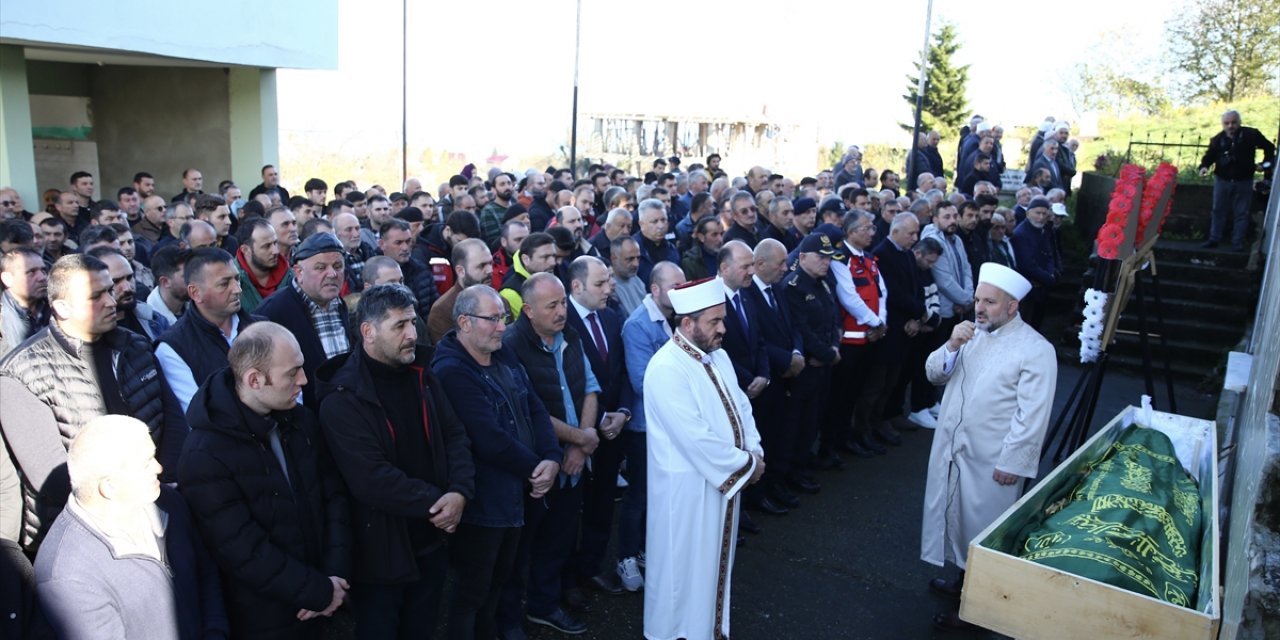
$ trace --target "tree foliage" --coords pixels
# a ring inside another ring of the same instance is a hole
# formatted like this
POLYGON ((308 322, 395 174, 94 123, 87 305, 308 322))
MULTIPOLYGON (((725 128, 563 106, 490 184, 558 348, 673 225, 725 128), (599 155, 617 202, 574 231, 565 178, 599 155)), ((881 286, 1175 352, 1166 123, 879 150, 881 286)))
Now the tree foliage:
MULTIPOLYGON (((963 125, 969 116, 966 94, 969 65, 957 66, 951 60, 960 47, 955 26, 944 22, 941 27, 934 35, 928 51, 925 89, 921 114, 922 131, 937 130, 943 133, 954 131, 963 125)), ((910 106, 913 115, 918 94, 920 63, 915 61, 916 75, 908 77, 907 93, 902 97, 910 106)), ((899 125, 909 132, 913 129, 913 125, 909 123, 899 125)))
POLYGON ((1239 98, 1269 93, 1268 86, 1280 64, 1280 0, 1192 0, 1166 26, 1170 70, 1184 79, 1182 86, 1184 96, 1192 100, 1203 99, 1231 102, 1239 98))

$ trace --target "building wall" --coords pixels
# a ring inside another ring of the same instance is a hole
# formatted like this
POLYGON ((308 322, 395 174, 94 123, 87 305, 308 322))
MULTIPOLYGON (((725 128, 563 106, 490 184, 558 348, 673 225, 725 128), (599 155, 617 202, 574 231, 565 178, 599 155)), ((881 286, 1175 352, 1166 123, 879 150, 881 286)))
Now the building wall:
POLYGON ((329 68, 337 67, 337 0, 187 0, 178 3, 166 0, 134 0, 126 4, 96 0, 5 0, 0 16, 0 40, 16 44, 25 43, 98 49, 109 63, 109 52, 138 53, 185 60, 258 67, 329 68))
POLYGON ((98 179, 104 197, 114 197, 115 190, 131 183, 134 173, 145 170, 155 176, 159 193, 170 196, 182 190, 181 173, 188 167, 198 168, 205 177, 204 191, 215 192, 219 181, 231 177, 231 160, 228 73, 227 69, 123 66, 108 65, 91 71, 91 95, 95 137, 98 147, 101 175, 98 179))

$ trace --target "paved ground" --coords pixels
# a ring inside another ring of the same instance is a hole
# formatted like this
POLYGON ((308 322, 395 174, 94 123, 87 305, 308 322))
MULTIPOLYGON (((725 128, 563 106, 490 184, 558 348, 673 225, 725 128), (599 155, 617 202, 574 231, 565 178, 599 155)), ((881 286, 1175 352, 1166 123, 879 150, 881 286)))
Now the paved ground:
MULTIPOLYGON (((732 593, 732 630, 734 640, 981 639, 999 637, 991 633, 949 633, 934 631, 931 615, 956 603, 931 593, 926 582, 940 573, 934 567, 919 560, 921 509, 932 431, 924 430, 904 434, 904 444, 877 458, 849 460, 848 469, 817 474, 823 488, 819 495, 805 498, 803 506, 782 517, 754 515, 765 530, 738 549, 732 593)), ((643 595, 638 593, 614 597, 588 591, 595 610, 583 617, 590 627, 583 640, 632 640, 642 638, 643 595)), ((1115 371, 1108 373, 1095 417, 1094 429, 1105 424, 1127 405, 1139 404, 1144 385, 1141 378, 1115 371)), ((1216 400, 1183 383, 1177 387, 1180 414, 1211 419, 1216 400)), ((1072 365, 1060 365, 1055 418, 1082 370, 1072 365)), ((553 631, 526 625, 531 639, 546 640, 563 637, 553 631)), ((350 637, 350 617, 340 616, 333 637, 350 637)))
MULTIPOLYGON (((878 458, 850 460, 849 469, 818 474, 824 490, 784 517, 754 516, 765 530, 738 550, 732 595, 732 633, 734 640, 827 639, 989 638, 991 633, 962 634, 934 632, 930 617, 951 603, 929 591, 927 581, 936 575, 935 568, 919 560, 920 513, 932 431, 922 430, 904 435, 905 444, 878 458)), ((605 640, 642 638, 642 595, 612 597, 591 593, 596 610, 585 616, 591 630, 580 638, 605 640)), ((1099 427, 1129 404, 1139 404, 1144 385, 1140 377, 1108 373, 1094 422, 1099 427)), ((1211 419, 1216 400, 1182 384, 1177 388, 1180 413, 1211 419)), ((1079 375, 1079 368, 1063 365, 1060 370, 1056 407, 1061 407, 1079 375)), ((530 638, 557 638, 560 634, 533 630, 530 624, 530 638)))

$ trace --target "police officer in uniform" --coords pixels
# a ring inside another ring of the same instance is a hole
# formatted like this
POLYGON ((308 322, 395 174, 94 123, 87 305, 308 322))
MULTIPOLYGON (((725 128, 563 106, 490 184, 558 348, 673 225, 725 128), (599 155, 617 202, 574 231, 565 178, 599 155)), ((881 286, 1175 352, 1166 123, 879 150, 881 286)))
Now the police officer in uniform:
POLYGON ((823 410, 820 400, 828 394, 832 368, 840 359, 840 337, 839 318, 834 294, 826 279, 834 258, 839 252, 826 234, 814 233, 805 237, 799 246, 796 266, 780 285, 782 297, 800 334, 806 366, 793 381, 791 403, 797 410, 790 413, 795 422, 792 429, 796 436, 793 463, 797 468, 807 461, 816 468, 831 468, 840 466, 838 457, 826 456, 810 461, 810 449, 816 437, 823 410))

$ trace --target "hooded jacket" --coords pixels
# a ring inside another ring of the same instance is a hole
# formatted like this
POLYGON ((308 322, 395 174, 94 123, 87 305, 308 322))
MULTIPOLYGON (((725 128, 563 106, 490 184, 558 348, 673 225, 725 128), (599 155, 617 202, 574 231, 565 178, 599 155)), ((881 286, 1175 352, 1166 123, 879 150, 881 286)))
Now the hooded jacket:
POLYGON ((295 616, 300 609, 320 611, 328 607, 334 591, 329 576, 351 577, 351 536, 347 497, 311 411, 300 405, 262 417, 252 412, 237 396, 234 377, 229 366, 211 376, 193 398, 187 414, 193 428, 184 447, 178 471, 179 489, 187 500, 201 536, 220 568, 233 638, 259 633, 282 637, 315 637, 295 616), (269 434, 273 424, 278 431, 284 469, 272 448, 269 434))
POLYGON ((407 522, 409 518, 429 519, 429 509, 447 492, 457 492, 469 501, 475 494, 475 472, 467 433, 443 391, 441 384, 428 367, 432 350, 420 346, 404 374, 416 376, 422 386, 427 445, 434 477, 427 481, 406 475, 397 463, 396 426, 391 423, 377 395, 364 348, 358 345, 352 352, 327 361, 318 372, 318 392, 322 430, 350 494, 355 548, 354 581, 389 585, 419 580, 415 554, 443 545, 445 532, 431 526, 432 546, 426 549, 413 549, 407 522))

